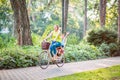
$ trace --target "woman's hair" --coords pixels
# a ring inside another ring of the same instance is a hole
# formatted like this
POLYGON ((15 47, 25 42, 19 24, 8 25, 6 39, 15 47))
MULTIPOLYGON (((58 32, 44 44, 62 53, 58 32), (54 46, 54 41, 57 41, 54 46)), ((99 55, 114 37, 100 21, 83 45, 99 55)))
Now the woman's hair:
POLYGON ((57 28, 57 30, 59 30, 59 26, 57 25, 53 26, 57 28))
POLYGON ((59 27, 60 26, 56 25, 57 29, 59 29, 59 27))

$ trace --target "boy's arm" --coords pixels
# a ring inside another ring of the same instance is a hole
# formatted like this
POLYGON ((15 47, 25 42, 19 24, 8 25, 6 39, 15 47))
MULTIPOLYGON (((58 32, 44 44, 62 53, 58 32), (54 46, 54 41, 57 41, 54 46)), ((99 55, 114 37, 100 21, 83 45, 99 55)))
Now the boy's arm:
POLYGON ((64 45, 66 45, 67 39, 68 34, 69 36, 69 32, 68 32, 63 39, 64 45))
POLYGON ((63 39, 63 40, 67 40, 66 39, 69 34, 69 33, 68 31, 63 39))
POLYGON ((66 45, 67 39, 66 37, 64 40, 64 47, 66 45))

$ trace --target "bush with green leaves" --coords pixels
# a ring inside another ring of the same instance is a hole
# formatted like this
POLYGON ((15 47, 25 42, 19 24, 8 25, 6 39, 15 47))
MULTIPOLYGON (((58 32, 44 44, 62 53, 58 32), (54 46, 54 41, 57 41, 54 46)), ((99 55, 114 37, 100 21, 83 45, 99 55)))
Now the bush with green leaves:
POLYGON ((107 56, 111 56, 118 51, 119 47, 118 48, 118 44, 114 43, 106 44, 107 43, 103 43, 99 46, 99 50, 100 48, 103 52, 104 50, 104 52, 107 56))
POLYGON ((100 45, 103 43, 109 44, 112 43, 116 43, 117 41, 117 33, 115 31, 109 30, 105 28, 101 28, 103 29, 99 28, 97 29, 93 29, 90 31, 88 33, 87 41, 92 44, 95 45, 99 46, 100 45))
POLYGON ((101 28, 103 29, 99 28, 96 30, 97 29, 92 29, 88 34, 87 41, 92 44, 96 46, 97 46, 107 54, 105 55, 109 55, 110 56, 117 52, 118 52, 119 46, 117 42, 117 32, 116 31, 105 28, 101 28))
POLYGON ((0 48, 3 48, 9 46, 14 46, 16 41, 16 40, 13 36, 12 38, 10 34, 4 34, 0 33, 0 48))
POLYGON ((5 44, 4 45, 3 40, 1 36, 0 39, 0 48, 2 48, 5 44))
MULTIPOLYGON (((9 69, 16 68, 25 67, 34 66, 38 64, 38 56, 42 50, 41 49, 39 46, 23 46, 21 47, 17 46, 13 46, 15 47, 10 47, 2 48, 0 51, 0 69, 9 69)), ((84 42, 80 42, 79 44, 75 45, 67 45, 65 49, 65 56, 66 62, 81 61, 87 60, 91 60, 101 58, 107 57, 101 48, 96 47, 93 45, 89 45, 88 43, 84 42)))
POLYGON ((41 36, 37 34, 33 33, 32 34, 32 39, 33 45, 40 45, 41 36))
POLYGON ((17 68, 24 67, 33 66, 37 65, 38 61, 38 58, 37 58, 40 51, 38 50, 40 50, 39 47, 35 47, 25 46, 24 47, 20 47, 16 48, 18 47, 7 48, 1 49, 0 54, 0 69, 8 69, 17 68))
POLYGON ((75 33, 71 34, 70 34, 67 39, 67 44, 69 44, 74 45, 79 43, 79 37, 77 37, 75 33))
POLYGON ((103 51, 97 47, 93 46, 95 45, 90 45, 86 43, 82 42, 79 43, 81 44, 75 45, 68 45, 65 50, 65 54, 66 62, 78 61, 89 60, 101 58, 107 57, 103 51))

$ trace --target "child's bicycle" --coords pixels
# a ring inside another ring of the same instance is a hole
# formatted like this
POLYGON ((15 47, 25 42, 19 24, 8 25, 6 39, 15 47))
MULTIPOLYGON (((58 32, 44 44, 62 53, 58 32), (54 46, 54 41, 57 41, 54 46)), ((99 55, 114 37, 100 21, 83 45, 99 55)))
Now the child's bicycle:
POLYGON ((61 50, 62 48, 61 47, 57 48, 57 53, 58 59, 56 60, 52 60, 52 56, 51 56, 49 48, 50 44, 49 42, 44 42, 43 41, 42 46, 43 51, 40 53, 39 58, 39 65, 42 69, 46 69, 49 65, 51 63, 55 63, 58 67, 62 67, 63 66, 65 61, 64 52, 65 51, 61 50))

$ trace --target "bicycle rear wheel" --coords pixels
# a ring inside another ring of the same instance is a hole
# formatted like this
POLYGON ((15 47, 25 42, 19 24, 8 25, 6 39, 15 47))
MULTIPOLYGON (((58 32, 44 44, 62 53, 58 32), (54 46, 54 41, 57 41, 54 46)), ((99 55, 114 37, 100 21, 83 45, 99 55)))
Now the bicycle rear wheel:
POLYGON ((39 65, 42 69, 46 69, 49 65, 49 59, 48 52, 47 51, 43 51, 39 56, 39 65))
POLYGON ((56 64, 58 67, 62 67, 64 65, 65 61, 65 57, 66 56, 62 55, 57 59, 59 60, 56 60, 56 64))

